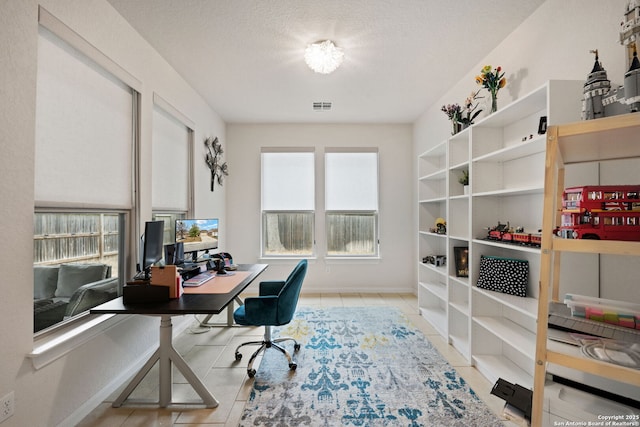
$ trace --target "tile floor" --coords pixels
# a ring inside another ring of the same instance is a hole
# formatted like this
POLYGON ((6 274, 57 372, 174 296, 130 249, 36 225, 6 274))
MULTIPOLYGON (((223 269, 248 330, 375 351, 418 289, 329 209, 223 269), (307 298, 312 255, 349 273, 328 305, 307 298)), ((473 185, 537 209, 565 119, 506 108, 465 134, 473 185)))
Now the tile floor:
MULTIPOLYGON (((220 402, 216 409, 206 409, 195 407, 175 407, 164 409, 148 406, 112 408, 111 403, 120 390, 92 411, 78 426, 87 427, 178 426, 182 427, 207 426, 237 426, 254 381, 246 376, 246 361, 255 347, 247 347, 242 361, 237 363, 234 359, 234 350, 239 343, 261 338, 262 329, 241 327, 225 328, 200 328, 195 318, 192 326, 174 338, 174 342, 177 349, 220 402)), ((302 294, 298 305, 310 307, 345 306, 396 306, 406 313, 414 325, 418 328, 431 340, 441 353, 497 415, 501 417, 504 401, 490 394, 492 385, 475 369, 467 365, 462 357, 418 314, 416 296, 408 294, 302 294)), ((157 400, 157 366, 151 372, 132 394, 131 398, 157 400)), ((194 399, 198 397, 180 374, 174 374, 173 395, 175 399, 194 399)), ((516 425, 508 421, 503 421, 505 427, 516 425)))

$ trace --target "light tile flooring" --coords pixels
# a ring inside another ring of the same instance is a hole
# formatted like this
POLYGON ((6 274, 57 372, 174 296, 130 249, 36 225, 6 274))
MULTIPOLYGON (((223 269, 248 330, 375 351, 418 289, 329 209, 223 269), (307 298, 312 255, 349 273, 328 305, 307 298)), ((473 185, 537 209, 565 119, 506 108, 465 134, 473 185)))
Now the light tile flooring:
MULTIPOLYGON (((253 383, 246 375, 246 362, 256 347, 248 347, 243 351, 244 357, 241 362, 235 362, 234 351, 237 345, 246 341, 261 339, 262 328, 233 327, 229 328, 199 328, 195 318, 192 326, 174 338, 174 345, 187 362, 221 403, 214 409, 204 409, 200 407, 173 407, 165 409, 154 407, 130 407, 112 408, 111 403, 118 394, 120 389, 88 415, 78 426, 84 427, 181 426, 237 426, 253 383)), ((418 313, 416 296, 407 294, 302 294, 298 305, 309 307, 362 306, 396 306, 406 313, 414 325, 421 330, 478 395, 501 418, 504 401, 490 394, 492 385, 476 370, 468 365, 455 349, 449 345, 418 313)), ((157 366, 132 394, 132 398, 157 400, 157 366)), ((175 399, 194 399, 198 397, 180 374, 174 374, 173 395, 175 399)), ((503 421, 504 426, 515 426, 510 421, 503 421)))

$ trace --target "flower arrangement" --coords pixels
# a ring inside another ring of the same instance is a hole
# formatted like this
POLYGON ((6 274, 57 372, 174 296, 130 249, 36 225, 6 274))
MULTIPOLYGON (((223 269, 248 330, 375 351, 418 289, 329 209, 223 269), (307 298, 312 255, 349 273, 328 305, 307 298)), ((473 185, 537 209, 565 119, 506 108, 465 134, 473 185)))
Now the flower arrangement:
POLYGON ((461 130, 462 109, 460 105, 456 103, 457 104, 450 104, 441 106, 441 110, 447 115, 448 119, 452 122, 453 129, 452 136, 461 130))
POLYGON ((463 127, 467 127, 473 124, 473 120, 483 111, 481 110, 475 111, 479 105, 477 102, 474 106, 474 101, 483 97, 478 97, 479 90, 471 93, 469 97, 466 98, 464 105, 463 114, 461 114, 460 122, 462 123, 463 127))
POLYGON ((462 110, 460 105, 456 103, 457 104, 452 104, 444 105, 441 107, 441 111, 442 111, 448 116, 449 120, 456 121, 457 121, 461 118, 462 110))
POLYGON ((506 85, 507 81, 503 74, 505 74, 500 66, 497 67, 492 70, 491 65, 487 65, 482 68, 480 74, 476 78, 476 83, 489 90, 492 98, 492 102, 491 113, 497 111, 497 92, 506 85))

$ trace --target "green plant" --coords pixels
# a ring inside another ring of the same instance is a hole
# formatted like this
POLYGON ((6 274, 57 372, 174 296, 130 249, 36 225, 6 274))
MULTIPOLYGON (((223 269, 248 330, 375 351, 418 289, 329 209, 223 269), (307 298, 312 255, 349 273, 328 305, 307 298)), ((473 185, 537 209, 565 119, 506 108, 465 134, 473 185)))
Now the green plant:
POLYGON ((469 174, 468 170, 462 170, 462 176, 460 176, 458 181, 463 185, 469 185, 469 174))

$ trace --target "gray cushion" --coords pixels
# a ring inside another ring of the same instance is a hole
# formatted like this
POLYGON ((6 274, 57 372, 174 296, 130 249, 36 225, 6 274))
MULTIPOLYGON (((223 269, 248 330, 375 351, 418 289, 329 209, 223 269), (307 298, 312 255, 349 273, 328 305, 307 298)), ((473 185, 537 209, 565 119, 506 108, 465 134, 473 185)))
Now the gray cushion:
POLYGON ((61 264, 58 276, 57 288, 55 294, 56 297, 71 297, 74 292, 82 285, 101 280, 106 277, 107 267, 105 264, 61 264))
POLYGON ((65 317, 70 317, 88 310, 91 308, 115 298, 118 296, 118 278, 108 278, 106 279, 81 286, 72 296, 67 307, 65 317))
POLYGON ((34 299, 46 299, 53 298, 55 295, 58 279, 58 266, 34 266, 34 299))

